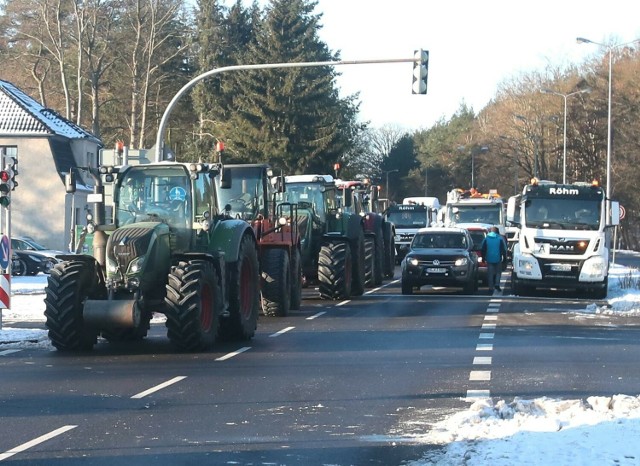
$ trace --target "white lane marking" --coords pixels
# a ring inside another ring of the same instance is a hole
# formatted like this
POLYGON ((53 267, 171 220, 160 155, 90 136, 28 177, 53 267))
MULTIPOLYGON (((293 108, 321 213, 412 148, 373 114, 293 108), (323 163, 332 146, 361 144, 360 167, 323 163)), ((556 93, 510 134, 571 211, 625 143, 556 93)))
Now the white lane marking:
POLYGON ((498 324, 492 323, 483 323, 481 327, 482 330, 495 330, 497 325, 498 324))
POLYGON ((490 316, 488 315, 484 317, 484 320, 487 321, 495 321, 497 320, 497 316, 490 316))
POLYGON ((66 425, 48 433, 23 444, 13 448, 1 454, 0 455, 0 461, 3 461, 18 453, 22 452, 30 448, 46 441, 77 427, 77 425, 66 425))
POLYGON ((470 371, 469 381, 490 381, 491 379, 491 371, 470 371))
POLYGON ((346 300, 341 302, 337 304, 336 303, 336 307, 339 307, 344 305, 352 301, 350 300, 346 300))
POLYGON ((476 347, 476 351, 492 351, 493 349, 493 344, 478 344, 476 347))
POLYGON ((480 333, 479 338, 482 339, 493 339, 494 337, 494 333, 480 333))
POLYGON ((474 365, 491 365, 492 363, 492 357, 474 357, 473 362, 474 365))
POLYGON ((0 351, 0 356, 3 356, 18 352, 22 351, 22 349, 7 349, 9 350, 0 351))
POLYGON ((179 376, 165 382, 139 393, 135 395, 131 396, 131 399, 139 399, 144 397, 150 394, 160 390, 166 387, 176 383, 186 378, 186 376, 179 376))
POLYGON ((490 396, 490 391, 488 390, 467 390, 467 393, 465 401, 469 401, 472 402, 477 400, 478 399, 482 399, 491 397, 490 396))
POLYGON ((488 308, 487 311, 489 313, 495 313, 499 312, 499 308, 488 308))
POLYGON ((271 338, 279 336, 285 333, 294 329, 296 327, 287 327, 273 334, 269 335, 271 338))
POLYGON ((316 314, 306 318, 306 320, 313 320, 327 313, 325 312, 327 311, 323 311, 316 314))
POLYGON ((243 347, 233 352, 227 354, 216 359, 214 360, 217 361, 224 361, 229 359, 251 349, 251 347, 243 347))

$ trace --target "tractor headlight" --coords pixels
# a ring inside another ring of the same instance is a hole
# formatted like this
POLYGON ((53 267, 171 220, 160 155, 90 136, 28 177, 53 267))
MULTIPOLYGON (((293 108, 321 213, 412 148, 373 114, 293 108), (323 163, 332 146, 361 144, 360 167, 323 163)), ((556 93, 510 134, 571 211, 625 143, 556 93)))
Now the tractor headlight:
POLYGON ((106 266, 108 274, 113 274, 117 273, 118 269, 118 267, 116 263, 114 261, 107 259, 107 266, 106 266))
POLYGON ((129 266, 129 272, 132 273, 137 273, 141 271, 145 261, 145 256, 140 256, 131 261, 130 265, 129 266))

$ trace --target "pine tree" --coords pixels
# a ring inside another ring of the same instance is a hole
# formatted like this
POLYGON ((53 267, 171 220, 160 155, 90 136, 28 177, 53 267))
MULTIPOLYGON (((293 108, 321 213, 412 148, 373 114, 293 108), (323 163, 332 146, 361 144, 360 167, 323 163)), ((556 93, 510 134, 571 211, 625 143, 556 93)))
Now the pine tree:
MULTIPOLYGON (((352 145, 356 109, 352 98, 340 99, 335 83, 336 71, 330 66, 323 67, 281 68, 234 73, 235 91, 233 98, 233 109, 225 137, 230 157, 237 161, 268 162, 288 173, 300 173, 306 171, 330 172, 330 166, 352 145)), ((312 14, 317 2, 306 0, 272 0, 261 26, 257 29, 256 44, 250 44, 243 63, 285 63, 331 61, 338 59, 318 37, 320 15, 312 14)))

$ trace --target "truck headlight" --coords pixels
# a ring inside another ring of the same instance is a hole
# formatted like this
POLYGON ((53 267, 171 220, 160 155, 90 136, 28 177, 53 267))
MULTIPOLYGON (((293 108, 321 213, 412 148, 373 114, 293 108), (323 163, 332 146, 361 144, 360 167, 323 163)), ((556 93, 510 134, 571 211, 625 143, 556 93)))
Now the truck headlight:
POLYGON ((414 257, 410 258, 406 261, 412 266, 417 266, 419 264, 419 260, 416 258, 412 258, 414 257))
POLYGON ((518 264, 520 270, 530 272, 533 270, 533 263, 529 260, 527 260, 519 259, 518 264))
POLYGON ((394 238, 395 241, 400 241, 401 238, 400 235, 395 235, 394 238))
POLYGON ((603 277, 605 273, 605 261, 600 257, 593 257, 588 260, 585 263, 582 270, 582 275, 586 275, 588 277, 598 278, 599 277, 603 277))
POLYGON ((465 257, 461 258, 460 258, 455 261, 454 265, 459 267, 462 266, 466 266, 468 263, 468 259, 465 257))

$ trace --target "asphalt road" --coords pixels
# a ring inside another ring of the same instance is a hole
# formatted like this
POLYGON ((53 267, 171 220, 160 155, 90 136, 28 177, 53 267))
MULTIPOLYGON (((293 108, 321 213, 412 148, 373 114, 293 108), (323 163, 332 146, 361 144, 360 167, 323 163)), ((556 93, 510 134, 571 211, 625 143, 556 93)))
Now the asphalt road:
POLYGON ((233 464, 338 465, 399 465, 405 460, 418 459, 431 446, 418 443, 414 437, 428 431, 430 424, 468 406, 476 396, 490 396, 497 399, 548 397, 581 398, 593 395, 636 394, 640 379, 640 318, 576 314, 589 303, 566 294, 558 296, 548 293, 524 298, 498 294, 490 295, 485 288, 473 297, 452 289, 427 289, 413 296, 402 296, 397 281, 348 302, 327 302, 316 299, 313 290, 306 290, 302 309, 285 318, 261 318, 257 335, 251 341, 220 345, 210 352, 194 354, 174 353, 161 324, 153 326, 147 341, 134 344, 98 344, 91 353, 68 355, 37 348, 0 355, 0 460, 22 465, 147 465, 233 464))

